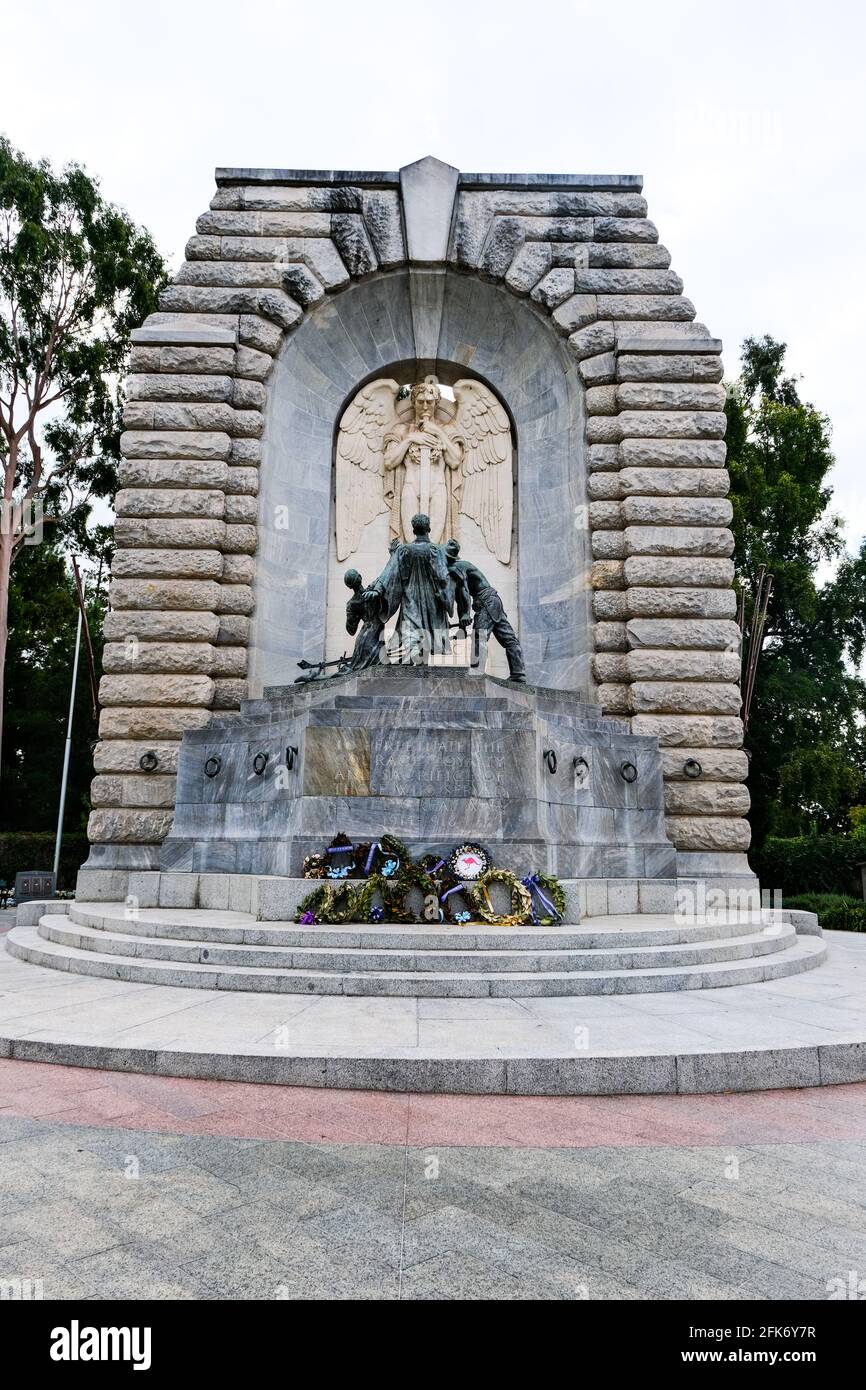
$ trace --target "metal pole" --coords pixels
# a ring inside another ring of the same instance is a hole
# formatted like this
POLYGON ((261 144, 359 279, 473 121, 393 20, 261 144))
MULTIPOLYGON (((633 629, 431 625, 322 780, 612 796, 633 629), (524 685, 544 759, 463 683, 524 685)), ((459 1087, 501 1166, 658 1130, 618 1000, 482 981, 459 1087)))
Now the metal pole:
POLYGON ((55 847, 54 863, 55 887, 59 866, 70 757, 73 719, 82 630, 82 610, 79 606, 69 710, 67 732, 64 755, 60 800, 55 847))

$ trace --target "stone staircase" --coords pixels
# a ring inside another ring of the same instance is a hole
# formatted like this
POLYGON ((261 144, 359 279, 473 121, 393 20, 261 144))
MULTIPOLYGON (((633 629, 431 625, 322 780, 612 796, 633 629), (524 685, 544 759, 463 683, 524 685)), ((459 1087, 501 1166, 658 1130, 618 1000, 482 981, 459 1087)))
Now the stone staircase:
POLYGON ((203 989, 294 994, 449 998, 613 995, 731 986, 780 978, 819 966, 827 951, 820 937, 798 936, 792 923, 767 914, 757 922, 753 913, 716 921, 677 922, 673 917, 649 914, 588 919, 581 925, 540 928, 424 927, 354 925, 302 927, 286 922, 264 923, 243 912, 146 908, 132 916, 122 903, 70 903, 67 912, 43 915, 35 925, 17 924, 7 936, 8 950, 19 959, 71 973, 141 983, 203 989))

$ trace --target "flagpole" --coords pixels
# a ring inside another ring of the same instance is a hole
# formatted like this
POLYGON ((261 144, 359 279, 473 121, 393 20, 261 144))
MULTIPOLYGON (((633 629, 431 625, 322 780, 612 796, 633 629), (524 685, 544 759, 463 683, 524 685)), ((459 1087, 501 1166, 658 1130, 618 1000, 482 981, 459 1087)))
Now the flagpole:
POLYGON ((67 733, 64 755, 60 801, 56 836, 53 872, 55 876, 55 892, 59 867, 69 769, 75 698, 83 622, 82 609, 79 605, 75 649, 68 718, 67 733))

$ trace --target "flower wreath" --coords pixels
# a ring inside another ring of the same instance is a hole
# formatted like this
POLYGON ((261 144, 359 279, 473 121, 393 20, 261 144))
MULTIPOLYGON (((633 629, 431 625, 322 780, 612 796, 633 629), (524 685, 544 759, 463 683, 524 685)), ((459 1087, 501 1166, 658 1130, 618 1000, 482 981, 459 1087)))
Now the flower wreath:
POLYGON ((563 921, 566 908, 566 900, 565 893, 558 879, 552 876, 543 874, 531 874, 522 878, 521 883, 529 891, 531 900, 531 919, 534 925, 554 925, 563 921), (538 915, 536 900, 543 910, 543 915, 538 915))
POLYGON ((467 896, 478 917, 490 925, 505 926, 521 925, 530 921, 532 913, 532 899, 529 889, 512 873, 504 869, 490 868, 482 875, 478 881, 467 888, 467 896), (489 891, 489 884, 500 881, 510 889, 511 900, 510 904, 511 910, 508 914, 497 913, 492 904, 489 891))
POLYGON ((295 920, 308 925, 316 924, 337 925, 353 919, 356 894, 349 884, 323 882, 303 899, 297 910, 295 920))

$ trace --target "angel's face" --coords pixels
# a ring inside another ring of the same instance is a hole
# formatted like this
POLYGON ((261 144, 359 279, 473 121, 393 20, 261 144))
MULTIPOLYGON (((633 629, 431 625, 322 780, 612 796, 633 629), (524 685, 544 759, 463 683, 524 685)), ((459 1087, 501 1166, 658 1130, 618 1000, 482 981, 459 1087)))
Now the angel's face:
POLYGON ((414 405, 416 422, 431 418, 435 410, 438 394, 435 387, 429 383, 420 383, 414 394, 414 405))

